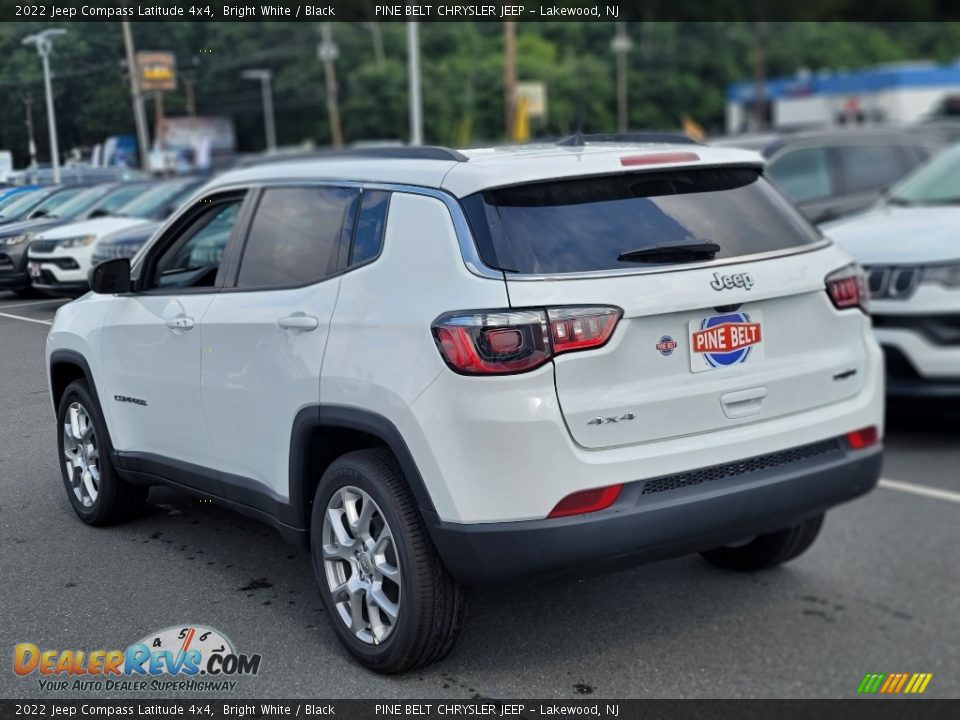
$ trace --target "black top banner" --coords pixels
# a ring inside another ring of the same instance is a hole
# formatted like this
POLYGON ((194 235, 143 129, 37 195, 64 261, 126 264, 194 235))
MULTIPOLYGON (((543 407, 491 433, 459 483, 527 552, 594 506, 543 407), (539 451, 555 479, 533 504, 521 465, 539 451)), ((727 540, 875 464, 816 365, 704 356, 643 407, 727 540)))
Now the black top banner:
POLYGON ((545 2, 521 0, 471 2, 464 0, 272 0, 258 3, 248 0, 144 0, 38 0, 34 2, 0 0, 0 22, 96 22, 121 20, 141 22, 171 21, 192 22, 237 21, 314 22, 318 21, 365 22, 398 22, 413 21, 436 22, 479 21, 491 22, 582 21, 742 21, 759 20, 771 22, 809 21, 877 21, 892 22, 960 20, 960 4, 955 0, 807 0, 686 0, 671 3, 660 0, 549 0, 545 2))
POLYGON ((510 701, 483 699, 459 700, 319 700, 205 699, 183 700, 67 700, 45 699, 41 700, 0 700, 0 717, 5 719, 21 717, 40 718, 239 718, 262 720, 281 718, 338 718, 342 720, 376 720, 380 718, 430 720, 476 720, 515 720, 575 718, 597 718, 605 720, 856 720, 863 717, 872 720, 952 720, 958 716, 960 701, 956 700, 708 700, 524 700, 510 701))

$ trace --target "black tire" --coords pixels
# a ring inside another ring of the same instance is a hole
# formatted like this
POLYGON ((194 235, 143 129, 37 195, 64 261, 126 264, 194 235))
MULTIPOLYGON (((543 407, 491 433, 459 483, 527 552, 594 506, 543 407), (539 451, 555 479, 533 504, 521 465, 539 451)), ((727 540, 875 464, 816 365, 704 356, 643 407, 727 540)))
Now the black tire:
POLYGON ((32 286, 28 285, 27 286, 13 290, 14 293, 17 297, 26 299, 28 298, 39 297, 39 295, 35 289, 32 286))
POLYGON ((744 545, 722 547, 700 553, 702 557, 713 564, 727 569, 739 571, 753 571, 771 568, 789 561, 799 556, 809 548, 818 536, 824 520, 824 513, 806 519, 795 526, 769 534, 758 536, 744 545))
POLYGON ((112 463, 110 451, 112 447, 99 404, 90 392, 86 382, 79 380, 71 383, 65 390, 59 403, 57 419, 58 456, 62 477, 69 501, 78 517, 85 523, 96 526, 106 526, 130 520, 143 512, 148 491, 147 487, 130 484, 119 477, 112 463), (65 457, 65 435, 64 428, 70 408, 78 402, 92 423, 93 439, 98 452, 99 486, 96 499, 89 505, 84 504, 75 492, 65 457))
POLYGON ((404 672, 436 662, 451 652, 458 636, 465 616, 466 602, 463 589, 447 572, 430 539, 396 459, 387 449, 370 449, 345 454, 330 465, 321 478, 314 499, 311 522, 311 546, 314 570, 324 605, 334 631, 351 654, 363 665, 375 671, 388 674, 404 672), (389 635, 379 644, 364 642, 352 632, 340 614, 328 583, 323 552, 323 520, 332 497, 345 487, 358 488, 368 494, 378 507, 392 534, 402 587, 399 597, 397 619, 389 635))

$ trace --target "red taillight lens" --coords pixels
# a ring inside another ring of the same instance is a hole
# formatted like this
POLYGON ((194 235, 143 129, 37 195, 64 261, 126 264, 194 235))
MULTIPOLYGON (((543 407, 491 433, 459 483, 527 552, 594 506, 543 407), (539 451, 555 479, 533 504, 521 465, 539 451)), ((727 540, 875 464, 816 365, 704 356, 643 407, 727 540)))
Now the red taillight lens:
POLYGON ((605 487, 576 492, 567 496, 559 502, 549 514, 547 518, 556 518, 595 512, 609 507, 617 500, 622 488, 622 483, 605 487))
POLYGON ((847 441, 851 449, 858 450, 867 448, 877 443, 879 439, 879 434, 878 429, 874 426, 864 428, 851 432, 846 435, 847 441))
POLYGON ((444 314, 434 322, 432 328, 435 340, 443 358, 452 369, 462 374, 481 375, 510 374, 531 370, 542 365, 557 354, 602 346, 609 340, 622 313, 618 307, 563 307, 544 309, 480 311, 467 311, 444 314))
POLYGON ((868 307, 868 293, 866 279, 862 270, 857 265, 850 265, 835 272, 828 276, 825 281, 827 291, 833 303, 839 309, 858 308, 867 313, 868 307))
POLYGON ((621 315, 621 310, 614 308, 556 308, 547 310, 550 323, 550 335, 554 353, 558 354, 563 352, 602 346, 608 341, 621 315))

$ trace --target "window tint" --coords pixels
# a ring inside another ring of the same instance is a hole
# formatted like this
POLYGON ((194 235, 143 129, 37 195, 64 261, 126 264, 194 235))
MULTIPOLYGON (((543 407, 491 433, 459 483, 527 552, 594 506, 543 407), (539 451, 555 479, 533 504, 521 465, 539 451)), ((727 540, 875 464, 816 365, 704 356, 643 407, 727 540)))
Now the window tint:
POLYGON ((323 187, 273 188, 264 191, 253 219, 242 258, 237 286, 244 288, 264 288, 302 285, 322 280, 336 270, 339 250, 347 232, 351 232, 360 191, 351 189, 323 187))
POLYGON ((214 203, 182 231, 174 242, 158 258, 153 274, 151 287, 163 288, 180 287, 213 287, 223 253, 238 216, 242 197, 214 203))
POLYGON ((75 188, 69 188, 55 192, 48 197, 31 211, 30 217, 39 217, 54 213, 55 210, 83 191, 84 187, 77 187, 75 188))
POLYGON ((120 208, 145 191, 148 186, 141 184, 133 184, 135 185, 122 186, 112 192, 101 202, 97 204, 96 210, 102 213, 112 214, 120 208))
POLYGON ((382 246, 390 194, 382 191, 365 191, 355 229, 349 264, 353 266, 366 262, 378 256, 382 246))
POLYGON ((840 166, 843 185, 846 192, 858 192, 881 189, 891 184, 903 175, 904 169, 901 164, 897 147, 889 145, 851 145, 836 148, 840 161, 840 166))
POLYGON ((818 241, 819 235, 799 213, 752 168, 719 168, 616 175, 520 186, 478 193, 463 200, 483 260, 491 267, 523 273, 563 273, 635 268, 651 264, 617 259, 619 255, 663 244, 711 241, 721 246, 717 258, 741 256, 804 245, 818 241))
POLYGON ((769 172, 778 185, 791 200, 798 203, 804 201, 828 197, 834 193, 825 148, 803 148, 786 153, 770 165, 769 172))

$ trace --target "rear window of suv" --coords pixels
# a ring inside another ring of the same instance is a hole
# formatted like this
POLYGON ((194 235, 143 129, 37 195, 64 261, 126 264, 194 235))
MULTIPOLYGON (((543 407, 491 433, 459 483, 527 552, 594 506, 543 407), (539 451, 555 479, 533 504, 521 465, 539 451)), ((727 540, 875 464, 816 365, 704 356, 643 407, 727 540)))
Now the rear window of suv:
POLYGON ((755 168, 729 167, 611 175, 523 185, 484 191, 464 198, 463 204, 485 264, 509 272, 528 274, 556 274, 627 269, 650 266, 654 263, 619 260, 617 256, 662 244, 712 242, 720 246, 715 258, 731 258, 800 247, 821 241, 821 236, 755 168))

